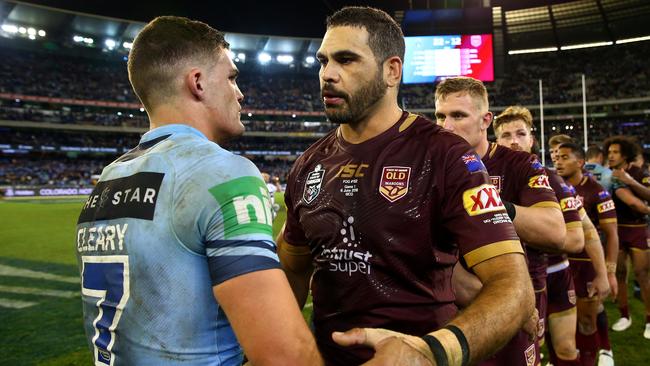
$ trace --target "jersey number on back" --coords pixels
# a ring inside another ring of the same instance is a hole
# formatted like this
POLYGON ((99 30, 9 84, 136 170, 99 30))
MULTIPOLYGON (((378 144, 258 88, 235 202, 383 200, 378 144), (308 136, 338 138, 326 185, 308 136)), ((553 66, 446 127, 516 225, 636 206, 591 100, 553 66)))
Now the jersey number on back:
POLYGON ((82 274, 82 294, 86 296, 95 297, 99 299, 96 304, 99 309, 99 313, 93 324, 95 331, 92 341, 94 348, 95 365, 113 365, 114 359, 111 351, 115 343, 115 332, 124 308, 129 298, 129 269, 128 256, 122 255, 112 256, 82 256, 83 267, 82 274))

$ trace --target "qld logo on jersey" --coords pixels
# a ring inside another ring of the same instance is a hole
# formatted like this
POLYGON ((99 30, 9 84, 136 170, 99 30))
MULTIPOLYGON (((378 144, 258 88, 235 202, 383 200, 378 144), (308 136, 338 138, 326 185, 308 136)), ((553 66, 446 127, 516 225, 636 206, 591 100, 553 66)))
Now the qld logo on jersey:
POLYGON ((411 167, 391 166, 383 167, 382 174, 379 186, 379 193, 385 198, 392 203, 404 197, 408 193, 411 167))
POLYGON ((466 190, 463 194, 463 204, 465 209, 470 216, 474 216, 496 211, 501 211, 505 209, 496 187, 490 184, 484 184, 480 186, 466 190))
POLYGON ((491 184, 495 186, 498 192, 501 193, 502 187, 502 177, 500 176, 489 176, 490 182, 491 184))
POLYGON ((534 176, 529 179, 528 185, 530 188, 541 189, 547 189, 552 190, 552 189, 550 185, 548 176, 544 174, 540 175, 538 175, 534 176))
POLYGON ((600 213, 602 213, 614 210, 615 209, 615 205, 613 201, 611 200, 609 200, 598 204, 597 207, 597 211, 600 213))
POLYGON ((462 160, 465 165, 470 173, 480 172, 481 171, 486 172, 486 169, 483 163, 478 155, 474 153, 469 153, 471 154, 466 154, 461 157, 462 160))
POLYGON ((319 163, 313 171, 308 174, 305 184, 303 194, 303 200, 308 204, 312 203, 317 197, 320 193, 323 179, 324 178, 325 170, 324 171, 319 163))

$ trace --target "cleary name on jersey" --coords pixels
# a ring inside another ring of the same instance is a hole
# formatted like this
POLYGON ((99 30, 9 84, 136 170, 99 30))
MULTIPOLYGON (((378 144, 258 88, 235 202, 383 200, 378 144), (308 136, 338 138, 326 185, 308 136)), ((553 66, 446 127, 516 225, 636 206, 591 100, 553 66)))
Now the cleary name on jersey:
POLYGON ((357 327, 380 327, 420 336, 445 325, 456 313, 455 297, 450 286, 452 269, 459 257, 470 268, 487 259, 507 253, 522 253, 522 249, 496 189, 489 182, 483 164, 465 141, 417 115, 404 113, 401 119, 390 129, 368 141, 356 145, 348 143, 335 130, 309 148, 296 162, 289 175, 286 194, 287 214, 285 238, 289 244, 309 247, 313 255, 315 270, 312 281, 315 332, 318 345, 328 364, 341 365, 360 364, 371 357, 372 351, 364 347, 340 347, 331 341, 331 331, 342 331, 357 327))
POLYGON ((259 172, 251 162, 222 149, 193 128, 183 125, 168 125, 146 133, 138 146, 105 168, 97 185, 84 205, 78 221, 76 246, 81 276, 85 331, 97 365, 240 365, 242 358, 241 350, 225 314, 213 296, 212 286, 239 275, 254 271, 279 267, 271 232, 271 207, 266 188, 259 172))

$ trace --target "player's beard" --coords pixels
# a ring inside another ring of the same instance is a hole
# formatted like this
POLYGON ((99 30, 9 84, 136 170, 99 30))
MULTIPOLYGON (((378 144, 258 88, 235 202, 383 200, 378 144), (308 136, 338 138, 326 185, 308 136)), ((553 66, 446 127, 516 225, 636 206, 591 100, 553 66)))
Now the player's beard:
POLYGON ((378 70, 375 77, 362 86, 353 94, 349 94, 337 91, 332 87, 324 86, 323 91, 329 91, 337 94, 346 102, 337 106, 325 106, 325 113, 329 121, 339 124, 355 124, 366 116, 370 108, 376 104, 387 92, 387 85, 383 78, 382 74, 378 70))

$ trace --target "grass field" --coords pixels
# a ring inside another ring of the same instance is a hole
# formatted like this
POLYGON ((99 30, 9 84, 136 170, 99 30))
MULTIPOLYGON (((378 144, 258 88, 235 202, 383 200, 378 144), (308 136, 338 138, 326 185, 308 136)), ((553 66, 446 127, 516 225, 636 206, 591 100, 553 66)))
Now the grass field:
MULTIPOLYGON (((92 365, 92 359, 86 343, 81 320, 80 290, 75 254, 75 223, 81 206, 80 202, 63 203, 59 202, 0 202, 0 365, 92 365)), ((630 330, 622 333, 611 333, 617 365, 631 366, 650 365, 650 341, 642 338, 642 304, 637 299, 631 299, 630 304, 634 322, 630 330)), ((279 231, 286 214, 282 209, 274 225, 274 232, 279 231)), ((608 303, 607 308, 611 321, 617 319, 618 313, 613 304, 608 303)), ((307 317, 311 309, 306 308, 304 313, 307 317)))

